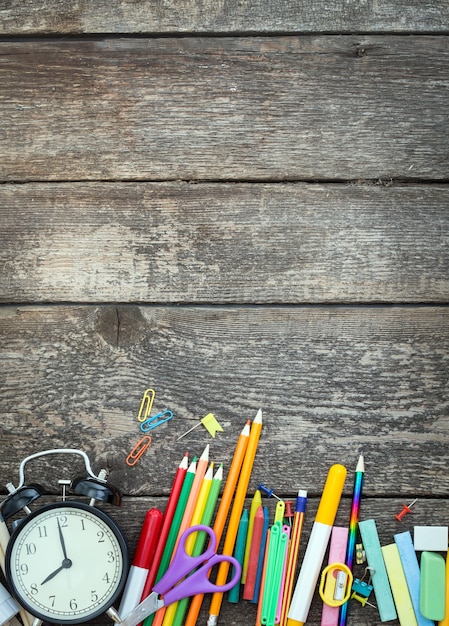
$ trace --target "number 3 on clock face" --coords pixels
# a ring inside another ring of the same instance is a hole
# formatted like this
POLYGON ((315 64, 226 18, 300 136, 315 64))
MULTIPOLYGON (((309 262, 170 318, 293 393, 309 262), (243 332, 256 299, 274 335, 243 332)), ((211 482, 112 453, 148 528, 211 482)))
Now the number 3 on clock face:
POLYGON ((77 624, 93 619, 109 608, 123 590, 129 566, 128 552, 125 539, 119 528, 112 519, 100 510, 79 502, 68 501, 45 506, 32 513, 21 522, 10 539, 5 557, 6 575, 13 594, 22 606, 35 616, 52 623, 77 624))

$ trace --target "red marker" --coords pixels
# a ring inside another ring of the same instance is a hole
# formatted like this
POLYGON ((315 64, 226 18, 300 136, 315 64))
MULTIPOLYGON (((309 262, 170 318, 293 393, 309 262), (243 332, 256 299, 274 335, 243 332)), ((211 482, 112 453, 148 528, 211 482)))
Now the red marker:
POLYGON ((127 580, 118 612, 122 619, 139 604, 144 586, 148 575, 150 565, 155 551, 163 516, 161 511, 157 509, 150 509, 146 514, 142 529, 127 580))

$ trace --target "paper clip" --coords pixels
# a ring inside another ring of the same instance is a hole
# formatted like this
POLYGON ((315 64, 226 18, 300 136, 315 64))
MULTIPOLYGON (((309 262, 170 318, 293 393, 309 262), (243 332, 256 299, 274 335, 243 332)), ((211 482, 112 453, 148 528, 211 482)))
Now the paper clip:
POLYGON ((150 445, 152 440, 149 435, 144 435, 146 436, 142 437, 129 454, 126 459, 126 464, 131 467, 135 465, 143 454, 147 449, 150 445))
POLYGON ((158 426, 168 421, 173 418, 173 414, 171 410, 167 410, 157 414, 152 417, 148 418, 140 424, 140 428, 142 432, 148 432, 152 430, 158 426))
POLYGON ((139 422, 143 422, 147 418, 150 413, 153 403, 155 396, 155 391, 152 389, 147 389, 144 393, 142 399, 137 418, 139 422))

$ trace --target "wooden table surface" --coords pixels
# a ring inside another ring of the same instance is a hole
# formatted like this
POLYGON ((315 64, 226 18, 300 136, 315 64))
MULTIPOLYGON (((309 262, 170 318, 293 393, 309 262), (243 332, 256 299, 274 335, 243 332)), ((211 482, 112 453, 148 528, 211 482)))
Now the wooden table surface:
MULTIPOLYGON (((209 442, 211 460, 228 470, 240 429, 262 407, 264 424, 247 495, 249 503, 260 482, 288 500, 305 488, 309 496, 302 546, 303 554, 329 466, 343 462, 349 471, 336 523, 348 526, 355 465, 361 451, 367 466, 360 519, 375 518, 382 544, 392 543, 394 534, 419 524, 446 525, 449 517, 449 307, 449 152, 448 129, 449 73, 449 1, 408 0, 310 2, 169 0, 157 3, 107 0, 0 2, 0 346, 0 479, 3 500, 8 482, 17 483, 20 460, 37 451, 54 448, 80 448, 88 454, 96 472, 103 468, 124 496, 121 509, 105 508, 124 526, 132 554, 146 509, 165 506, 175 471, 185 451, 198 456, 209 442), (152 445, 134 468, 127 467, 125 458, 140 437, 136 414, 146 388, 157 391, 152 413, 172 409, 175 418, 153 431, 152 445), (212 439, 202 426, 180 441, 176 439, 211 411, 225 430, 212 439), (413 513, 399 523, 393 516, 416 497, 413 513)), ((83 473, 82 464, 62 456, 34 462, 29 481, 41 483, 50 494, 58 492, 57 480, 83 473)), ((256 624, 256 606, 248 602, 225 603, 219 621, 226 626, 256 624)), ((381 623, 377 609, 352 602, 347 625, 374 626, 381 623)), ((319 626, 322 602, 315 596, 307 624, 319 626)), ((206 624, 209 604, 205 601, 198 624, 206 624)), ((275 500, 265 501, 274 513, 275 500)))

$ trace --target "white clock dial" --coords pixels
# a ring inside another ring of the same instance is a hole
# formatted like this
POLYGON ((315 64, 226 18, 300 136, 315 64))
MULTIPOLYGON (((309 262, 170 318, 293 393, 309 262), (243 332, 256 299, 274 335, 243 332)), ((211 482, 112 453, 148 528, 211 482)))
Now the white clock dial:
POLYGON ((128 559, 126 543, 117 525, 102 511, 78 502, 53 503, 36 511, 22 521, 11 538, 6 555, 6 574, 15 597, 30 613, 46 621, 57 623, 75 624, 90 620, 109 608, 122 591, 128 569, 128 559))

